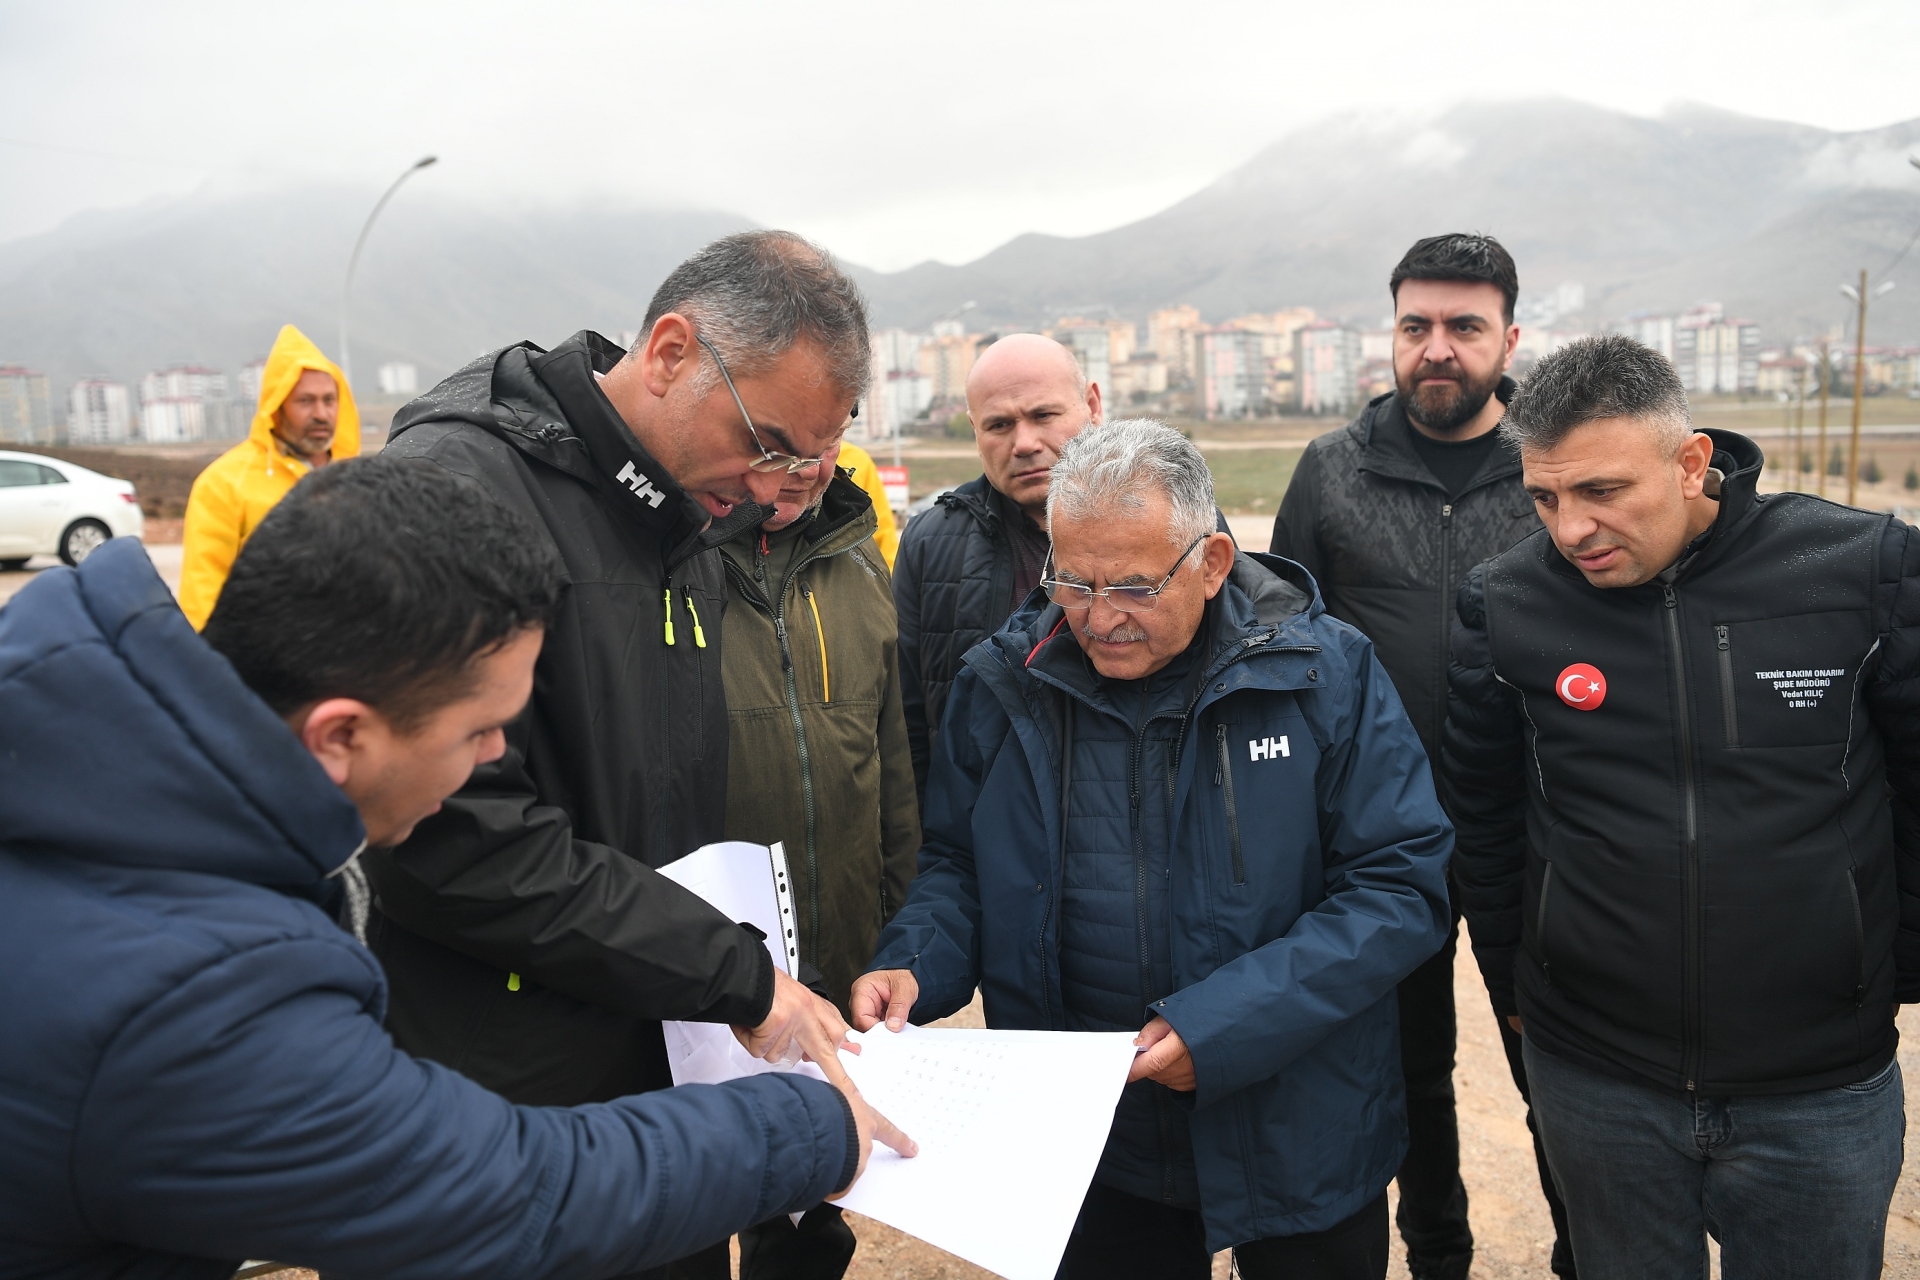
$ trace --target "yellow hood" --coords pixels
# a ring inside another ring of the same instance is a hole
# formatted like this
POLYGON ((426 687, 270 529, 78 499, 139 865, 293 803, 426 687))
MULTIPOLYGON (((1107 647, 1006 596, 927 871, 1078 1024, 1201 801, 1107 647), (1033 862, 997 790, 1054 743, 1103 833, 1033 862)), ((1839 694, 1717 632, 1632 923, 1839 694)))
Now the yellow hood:
POLYGON ((271 451, 278 451, 272 436, 275 415, 306 370, 325 372, 335 379, 338 390, 338 415, 331 455, 334 460, 356 457, 360 451, 360 422, 351 389, 341 369, 322 354, 319 348, 296 327, 288 323, 279 332, 263 371, 259 399, 251 426, 250 440, 271 451))

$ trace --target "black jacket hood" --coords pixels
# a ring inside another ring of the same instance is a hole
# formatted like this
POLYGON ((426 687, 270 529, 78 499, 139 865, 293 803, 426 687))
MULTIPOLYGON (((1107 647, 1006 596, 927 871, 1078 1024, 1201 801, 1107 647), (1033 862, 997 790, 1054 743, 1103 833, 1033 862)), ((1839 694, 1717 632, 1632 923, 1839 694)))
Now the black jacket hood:
POLYGON ((266 887, 321 903, 331 897, 325 881, 353 855, 365 835, 356 809, 274 712, 241 682, 231 665, 194 633, 137 541, 123 537, 103 546, 78 567, 44 572, 0 612, 0 844, 104 865, 206 874, 266 887))
POLYGON ((597 333, 583 329, 548 352, 527 340, 481 356, 403 408, 393 421, 390 440, 427 421, 464 421, 483 428, 539 462, 562 471, 612 496, 616 508, 665 549, 668 564, 677 564, 700 549, 699 539, 711 517, 639 443, 601 392, 593 375, 609 372, 627 353, 597 333))

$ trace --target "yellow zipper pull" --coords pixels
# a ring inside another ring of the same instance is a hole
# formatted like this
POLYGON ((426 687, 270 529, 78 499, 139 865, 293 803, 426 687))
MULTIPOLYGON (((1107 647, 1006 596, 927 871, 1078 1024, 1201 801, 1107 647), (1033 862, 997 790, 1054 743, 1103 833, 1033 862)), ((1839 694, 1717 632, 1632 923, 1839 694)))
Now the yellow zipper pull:
POLYGON ((507 984, 507 989, 511 992, 518 992, 521 988, 521 977, 515 972, 510 972, 508 976, 507 984))
POLYGON ((696 647, 704 649, 707 645, 702 627, 693 600, 690 589, 683 589, 686 604, 693 621, 693 631, 696 647))
POLYGON ((808 603, 816 625, 816 634, 819 644, 822 668, 823 702, 830 702, 830 686, 829 682, 827 648, 820 614, 809 584, 801 582, 801 590, 808 603))
POLYGON ((672 605, 671 590, 669 586, 664 593, 664 640, 666 645, 670 647, 675 645, 674 631, 671 613, 672 605))

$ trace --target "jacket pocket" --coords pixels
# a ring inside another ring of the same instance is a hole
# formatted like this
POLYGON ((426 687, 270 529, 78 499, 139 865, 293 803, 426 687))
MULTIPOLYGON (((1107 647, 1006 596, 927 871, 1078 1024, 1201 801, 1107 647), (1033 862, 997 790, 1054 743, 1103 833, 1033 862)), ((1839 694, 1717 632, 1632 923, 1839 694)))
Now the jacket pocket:
POLYGON ((1714 627, 1724 684, 1731 685, 1727 721, 1738 730, 1741 748, 1800 747, 1846 743, 1851 725, 1855 678, 1874 636, 1865 611, 1839 611, 1735 622, 1714 627))
POLYGON ((1246 873, 1239 824, 1233 773, 1228 741, 1228 725, 1216 725, 1216 742, 1217 754, 1215 783, 1223 787, 1223 799, 1232 865, 1233 883, 1237 886, 1246 884, 1246 873))
POLYGON ((1728 625, 1717 625, 1715 629, 1721 697, 1723 707, 1725 746, 1736 749, 1739 745, 1738 720, 1736 706, 1734 673, 1731 652, 1729 629, 1728 625))

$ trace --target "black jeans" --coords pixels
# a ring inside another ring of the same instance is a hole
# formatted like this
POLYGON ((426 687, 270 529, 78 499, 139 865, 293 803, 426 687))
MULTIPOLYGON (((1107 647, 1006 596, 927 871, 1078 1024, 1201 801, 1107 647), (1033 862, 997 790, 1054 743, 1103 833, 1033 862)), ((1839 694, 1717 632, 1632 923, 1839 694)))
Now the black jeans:
POLYGON ((1553 1179, 1532 1108, 1532 1098, 1523 1056, 1523 1037, 1510 1026, 1506 1019, 1495 1014, 1513 1080, 1527 1108, 1525 1120, 1532 1137, 1541 1187, 1548 1206, 1555 1233, 1550 1262, 1551 1272, 1565 1280, 1578 1280, 1571 1246, 1567 1212, 1553 1179))
MULTIPOLYGON (((1094 1183, 1087 1195, 1054 1280, 1209 1280, 1212 1266, 1200 1213, 1156 1203, 1094 1183)), ((1235 1247, 1235 1259, 1244 1280, 1385 1280, 1388 1256, 1386 1199, 1384 1194, 1351 1217, 1326 1231, 1252 1241, 1235 1247)))
POLYGON ((1404 979, 1398 989, 1402 1062, 1407 1098, 1409 1149, 1397 1176, 1400 1196, 1396 1222, 1406 1246, 1412 1280, 1466 1280, 1473 1256, 1473 1239, 1468 1220, 1468 1198, 1460 1173, 1460 1147, 1453 1080, 1457 1032, 1453 977, 1458 938, 1457 914, 1442 950, 1404 979))
POLYGON ((808 1211, 797 1226, 785 1215, 740 1232, 740 1280, 841 1280, 857 1250, 857 1240, 840 1207, 823 1203, 808 1211))

